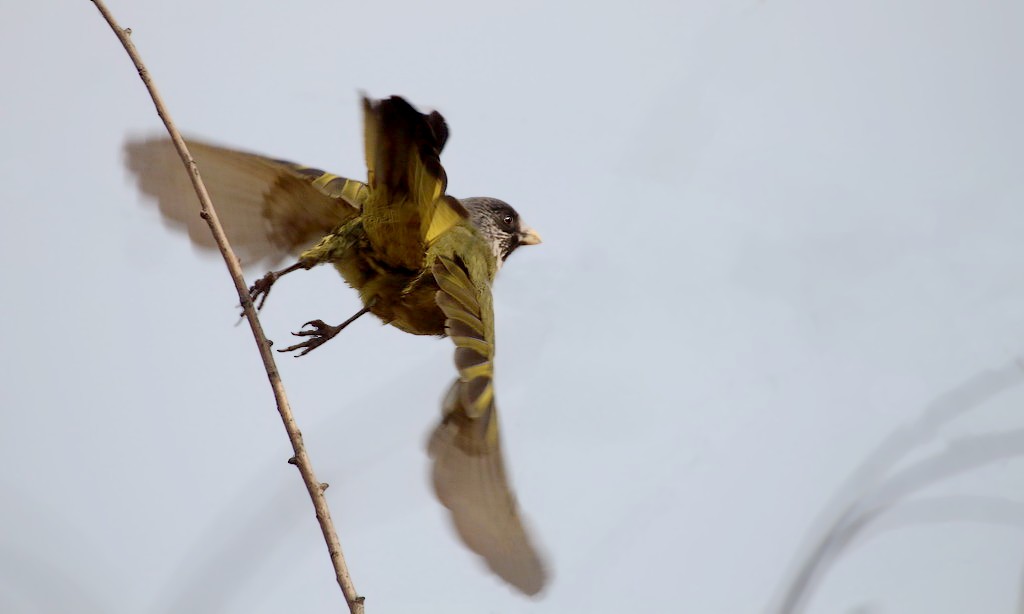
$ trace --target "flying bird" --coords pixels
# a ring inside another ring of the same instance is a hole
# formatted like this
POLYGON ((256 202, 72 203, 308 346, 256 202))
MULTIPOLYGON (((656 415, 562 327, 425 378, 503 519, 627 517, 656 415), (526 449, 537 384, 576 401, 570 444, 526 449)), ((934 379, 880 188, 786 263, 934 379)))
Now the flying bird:
MULTIPOLYGON (((495 340, 491 285, 504 260, 520 246, 540 243, 540 238, 508 203, 491 197, 454 198, 446 193, 447 177, 439 157, 449 135, 446 121, 437 111, 424 115, 398 95, 382 100, 363 99, 366 183, 305 166, 187 139, 231 244, 243 265, 277 266, 289 254, 299 256, 291 266, 269 272, 249 289, 261 308, 274 284, 284 275, 329 262, 358 293, 364 307, 338 326, 314 319, 294 334, 304 340, 283 350, 305 354, 325 343, 358 317, 370 312, 385 323, 412 334, 446 336, 454 343, 457 374, 442 402, 442 419, 429 440, 434 488, 464 543, 483 558, 495 573, 522 592, 533 596, 545 586, 548 572, 522 520, 504 468, 493 379, 495 340)), ((195 246, 216 249, 205 223, 199 217, 192 187, 168 138, 129 140, 125 146, 126 164, 142 192, 156 199, 163 217, 171 226, 186 230, 195 246)))

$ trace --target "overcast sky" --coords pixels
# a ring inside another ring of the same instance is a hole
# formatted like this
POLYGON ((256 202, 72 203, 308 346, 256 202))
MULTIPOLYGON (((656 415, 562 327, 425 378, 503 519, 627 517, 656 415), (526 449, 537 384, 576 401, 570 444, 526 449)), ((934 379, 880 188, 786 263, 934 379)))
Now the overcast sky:
MULTIPOLYGON (((554 581, 538 601, 523 598, 495 579, 458 541, 428 486, 425 443, 453 370, 449 342, 404 334, 367 317, 306 358, 280 357, 284 381, 334 515, 356 586, 373 614, 414 612, 961 613, 1024 612, 1024 171, 1023 4, 1013 1, 696 1, 599 3, 291 2, 108 0, 133 37, 180 128, 187 134, 360 177, 364 172, 358 94, 399 95, 446 115, 452 134, 443 158, 452 195, 493 195, 511 202, 546 241, 513 255, 496 281, 497 383, 508 459, 518 495, 553 569, 554 581)), ((126 137, 160 133, 159 119, 123 49, 90 2, 2 1, 0 114, 3 287, 0 291, 0 611, 24 613, 337 612, 343 607, 328 559, 247 327, 237 325, 236 296, 221 262, 196 252, 136 190, 121 162, 126 137)), ((331 269, 325 267, 280 281, 261 318, 279 345, 306 320, 340 321, 358 309, 358 298, 331 269)))

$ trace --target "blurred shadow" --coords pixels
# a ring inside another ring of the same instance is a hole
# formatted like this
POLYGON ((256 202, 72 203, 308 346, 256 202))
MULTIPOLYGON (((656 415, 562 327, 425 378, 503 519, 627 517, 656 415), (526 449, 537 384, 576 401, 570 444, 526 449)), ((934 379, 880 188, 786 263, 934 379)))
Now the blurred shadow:
MULTIPOLYGON (((885 476, 911 452, 933 439, 941 426, 973 410, 995 396, 1024 382, 1024 367, 1019 358, 997 369, 981 372, 934 400, 917 421, 898 430, 884 440, 867 458, 832 498, 810 535, 794 565, 795 569, 784 583, 776 606, 769 609, 780 614, 795 614, 803 611, 824 574, 853 541, 879 518, 912 493, 951 476, 1009 458, 1024 455, 1024 429, 959 438, 948 444, 945 450, 890 475, 885 476)), ((992 518, 1007 520, 1007 512, 1015 518, 1010 523, 1024 527, 1024 504, 1011 508, 999 499, 974 497, 969 499, 970 515, 967 519, 959 514, 966 511, 967 497, 954 504, 950 498, 921 499, 910 509, 921 518, 942 518, 946 521, 966 519, 987 522, 992 518), (931 502, 927 515, 923 510, 931 502)))
POLYGON ((897 507, 892 508, 883 516, 879 516, 876 521, 866 526, 862 534, 854 539, 854 544, 871 539, 879 534, 898 529, 926 524, 939 524, 959 522, 971 522, 983 524, 1006 526, 1024 531, 1024 502, 1014 500, 1003 497, 970 495, 948 495, 924 497, 904 502, 897 507))
MULTIPOLYGON (((869 540, 882 533, 923 524, 943 524, 967 522, 982 524, 1006 526, 1024 531, 1024 502, 993 496, 951 495, 926 497, 903 502, 899 506, 871 513, 872 521, 860 524, 863 531, 858 535, 850 535, 847 543, 850 547, 869 540)), ((1018 596, 1017 614, 1024 614, 1024 589, 1018 596)))

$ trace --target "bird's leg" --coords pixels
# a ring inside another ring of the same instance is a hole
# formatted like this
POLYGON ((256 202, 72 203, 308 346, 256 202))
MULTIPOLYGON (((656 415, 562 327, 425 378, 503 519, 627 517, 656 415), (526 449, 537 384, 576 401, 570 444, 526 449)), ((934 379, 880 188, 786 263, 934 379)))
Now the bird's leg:
POLYGON ((293 336, 311 337, 305 341, 277 351, 286 352, 302 349, 296 356, 303 356, 335 336, 351 323, 370 311, 370 306, 365 306, 354 315, 339 325, 335 326, 329 325, 318 319, 306 323, 302 326, 312 326, 312 329, 293 332, 293 336))
POLYGON ((303 258, 294 264, 278 271, 271 271, 255 282, 249 289, 250 296, 254 303, 259 301, 256 307, 257 311, 261 310, 268 296, 272 286, 279 278, 291 272, 302 269, 307 270, 318 264, 315 261, 303 258))

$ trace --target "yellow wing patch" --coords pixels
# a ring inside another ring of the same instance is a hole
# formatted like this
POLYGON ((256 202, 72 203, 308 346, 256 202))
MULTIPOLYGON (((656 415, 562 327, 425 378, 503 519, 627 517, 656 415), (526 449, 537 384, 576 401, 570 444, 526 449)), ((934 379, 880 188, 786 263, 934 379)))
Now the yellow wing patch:
POLYGON ((426 229, 423 233, 425 240, 428 244, 432 243, 442 234, 468 217, 466 210, 457 200, 449 196, 437 200, 433 213, 427 220, 426 229))

